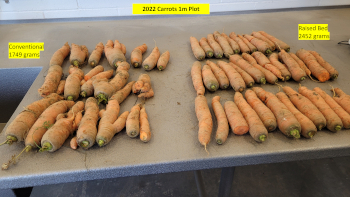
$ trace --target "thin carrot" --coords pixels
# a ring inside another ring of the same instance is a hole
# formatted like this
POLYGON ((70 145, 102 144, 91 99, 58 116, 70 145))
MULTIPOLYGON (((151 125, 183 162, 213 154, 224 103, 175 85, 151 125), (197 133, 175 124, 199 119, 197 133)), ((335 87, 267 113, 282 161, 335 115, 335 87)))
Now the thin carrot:
POLYGON ((217 123, 218 128, 217 129, 215 138, 217 144, 222 144, 226 141, 229 131, 229 126, 228 122, 224 109, 220 103, 220 96, 214 96, 212 100, 212 107, 216 117, 217 123))
POLYGON ((229 56, 234 54, 234 52, 226 38, 225 38, 222 36, 221 35, 218 31, 215 31, 213 34, 213 35, 215 39, 219 44, 221 47, 223 51, 224 56, 227 58, 229 58, 229 56))
POLYGON ((155 46, 151 53, 142 63, 143 68, 148 71, 152 70, 155 67, 160 56, 160 54, 159 50, 157 46, 155 46))
POLYGON ((148 45, 145 44, 141 45, 135 48, 131 53, 131 64, 136 68, 140 66, 141 64, 142 66, 142 54, 144 54, 147 50, 147 46, 148 45))
POLYGON ((200 62, 199 61, 195 61, 192 66, 191 73, 191 74, 193 85, 197 93, 197 95, 204 95, 205 91, 205 88, 203 84, 202 75, 201 67, 202 67, 200 62))
POLYGON ((304 70, 304 71, 309 77, 311 74, 311 72, 307 67, 304 62, 297 57, 294 53, 290 52, 289 55, 299 64, 300 68, 304 70))
POLYGON ((140 106, 139 104, 132 107, 130 112, 127 118, 126 123, 126 132, 128 136, 133 138, 138 136, 140 132, 140 109, 141 111, 140 106))
POLYGON ((170 55, 169 51, 165 51, 159 58, 157 64, 157 68, 161 71, 165 69, 169 61, 170 57, 170 55))
POLYGON ((216 78, 211 69, 208 65, 204 65, 202 69, 202 76, 204 84, 207 89, 212 92, 216 91, 219 87, 219 84, 216 78))
POLYGON ((329 72, 318 63, 317 60, 311 53, 304 49, 299 49, 296 53, 296 54, 307 66, 310 70, 313 76, 314 75, 320 82, 324 82, 330 79, 330 75, 329 72))
POLYGON ((251 53, 250 48, 246 45, 244 41, 237 36, 234 32, 231 32, 229 35, 229 37, 235 41, 239 46, 240 48, 240 52, 245 53, 251 53))
POLYGON ((208 42, 210 46, 213 50, 214 52, 214 56, 217 58, 221 58, 223 57, 223 53, 224 53, 222 48, 221 48, 220 44, 216 42, 214 37, 213 34, 208 34, 207 37, 208 42))
POLYGON ((101 109, 99 112, 99 118, 102 118, 103 115, 106 110, 105 109, 101 109))
POLYGON ((100 65, 97 66, 92 69, 86 74, 85 73, 84 80, 87 81, 93 77, 93 76, 97 75, 97 74, 102 72, 104 71, 104 67, 100 65))
POLYGON ((278 50, 280 49, 280 48, 285 50, 287 52, 291 51, 290 50, 290 46, 284 42, 267 33, 263 31, 259 31, 260 35, 261 34, 273 42, 278 50))
POLYGON ((291 74, 293 79, 298 82, 302 81, 306 78, 306 74, 303 69, 301 69, 298 63, 283 49, 281 49, 279 53, 279 56, 286 65, 291 74))
POLYGON ((61 80, 58 86, 56 93, 60 95, 64 93, 64 88, 66 80, 61 80))
POLYGON ((146 142, 150 141, 151 137, 150 124, 149 126, 148 116, 146 112, 145 106, 141 106, 143 107, 140 110, 140 115, 139 119, 140 125, 140 140, 144 142, 146 142))
POLYGON ((309 51, 316 59, 318 63, 330 73, 331 80, 332 79, 336 79, 338 77, 339 73, 337 70, 321 57, 321 55, 315 51, 309 51))
POLYGON ((69 60, 71 64, 77 67, 80 66, 85 63, 85 60, 88 56, 88 50, 86 46, 84 45, 77 45, 73 43, 72 44, 71 52, 69 60))
POLYGON ((93 95, 94 91, 93 82, 95 80, 106 78, 107 79, 111 78, 113 76, 114 70, 109 70, 100 73, 94 76, 83 84, 81 87, 81 90, 80 95, 83 97, 88 97, 92 95, 93 95))
POLYGON ((195 110, 197 118, 199 122, 198 127, 199 127, 198 134, 198 139, 201 145, 202 145, 206 148, 210 141, 212 131, 213 123, 212 117, 209 109, 206 97, 202 95, 197 95, 196 99, 195 100, 195 110))
POLYGON ((70 52, 70 47, 67 41, 63 46, 54 53, 51 58, 50 61, 49 65, 52 66, 57 65, 62 66, 62 64, 64 60, 68 55, 70 52))
POLYGON ((88 60, 88 64, 93 67, 95 67, 99 62, 101 58, 104 48, 104 46, 102 42, 99 42, 96 46, 95 48, 90 55, 89 59, 88 60))
POLYGON ((273 52, 276 48, 275 44, 270 40, 258 32, 254 32, 254 30, 251 35, 257 38, 266 42, 270 47, 273 52))
POLYGON ((271 55, 270 53, 269 59, 271 62, 271 64, 280 70, 283 77, 286 81, 290 79, 292 75, 290 71, 288 70, 286 66, 281 63, 278 59, 278 54, 276 53, 272 53, 271 55))
POLYGON ((335 88, 334 91, 338 96, 339 97, 333 97, 334 100, 346 111, 350 114, 350 96, 348 95, 339 88, 335 88))
POLYGON ((238 108, 236 104, 232 101, 226 101, 224 105, 225 112, 230 126, 233 133, 237 135, 242 135, 248 132, 249 130, 248 124, 247 122, 238 108))
POLYGON ((70 147, 74 150, 76 150, 78 147, 77 137, 75 136, 71 139, 70 143, 70 147))
POLYGON ((238 34, 237 36, 248 46, 251 52, 252 53, 256 51, 258 51, 258 49, 244 37, 238 34))
POLYGON ((38 89, 38 93, 39 93, 41 97, 45 97, 50 94, 56 92, 59 84, 62 77, 63 71, 61 66, 59 65, 54 65, 49 67, 48 73, 45 78, 45 80, 42 86, 38 89))
POLYGON ((244 34, 243 36, 252 44, 257 48, 257 50, 265 54, 273 53, 272 52, 272 50, 268 43, 264 41, 253 36, 247 35, 249 34, 244 34))
POLYGON ((117 62, 122 62, 126 61, 125 55, 124 54, 122 50, 122 46, 117 39, 114 44, 112 40, 108 40, 104 48, 104 52, 107 59, 111 67, 112 66, 113 68, 117 67, 117 62))
POLYGON ((120 105, 127 97, 130 93, 133 85, 135 82, 136 81, 132 81, 130 82, 124 86, 124 88, 118 91, 114 94, 113 95, 110 99, 111 100, 115 99, 116 100, 117 100, 120 105))
POLYGON ((126 53, 126 46, 125 45, 121 43, 120 46, 122 47, 120 47, 123 54, 125 55, 126 53))
POLYGON ((206 54, 202 47, 201 48, 200 44, 196 38, 191 36, 190 38, 190 42, 192 50, 193 53, 197 60, 201 60, 205 59, 205 56, 206 54))
POLYGON ((213 62, 212 62, 209 60, 207 60, 206 63, 211 69, 215 76, 218 81, 219 85, 221 89, 226 89, 228 88, 230 84, 229 85, 229 81, 224 71, 220 68, 213 62))
POLYGON ((202 37, 199 41, 199 45, 201 46, 204 51, 206 55, 206 57, 210 58, 213 57, 214 53, 213 49, 209 46, 207 39, 204 37, 202 37))
POLYGON ((255 83, 254 79, 245 71, 238 66, 231 62, 228 63, 242 76, 242 77, 245 82, 246 86, 248 87, 252 87, 255 83))
POLYGON ((218 61, 217 64, 225 73, 229 80, 231 85, 236 92, 243 92, 246 87, 245 83, 243 79, 239 73, 228 63, 223 61, 218 61))
POLYGON ((235 55, 231 55, 229 59, 230 59, 231 62, 237 65, 242 69, 248 73, 249 75, 253 77, 256 83, 260 83, 265 84, 266 82, 265 75, 258 69, 254 67, 246 61, 240 56, 236 54, 235 55))
MULTIPOLYGON (((78 68, 74 68, 76 69, 67 77, 64 89, 64 96, 66 100, 74 100, 74 101, 78 99, 80 92, 80 81, 84 78, 84 74, 82 70, 78 68)), ((69 67, 72 68, 72 67, 73 66, 69 67)))
POLYGON ((239 54, 240 52, 240 48, 236 41, 235 41, 231 38, 226 35, 225 33, 221 33, 221 35, 225 38, 226 38, 229 43, 231 47, 234 52, 234 53, 239 54))
POLYGON ((276 75, 279 75, 279 77, 284 78, 281 75, 280 71, 278 70, 279 71, 275 74, 258 64, 254 58, 250 54, 244 53, 243 52, 242 56, 245 60, 256 68, 260 70, 265 76, 266 81, 271 84, 273 84, 277 83, 278 79, 276 75))

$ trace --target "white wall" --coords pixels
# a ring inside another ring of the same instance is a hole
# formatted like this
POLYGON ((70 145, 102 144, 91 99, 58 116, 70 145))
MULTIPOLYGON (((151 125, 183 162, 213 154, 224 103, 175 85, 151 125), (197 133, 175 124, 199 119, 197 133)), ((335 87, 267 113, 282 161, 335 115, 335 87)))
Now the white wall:
POLYGON ((139 0, 135 1, 119 0, 50 0, 10 0, 6 4, 4 0, 0 0, 0 20, 36 19, 63 18, 88 17, 124 16, 128 16, 132 15, 132 3, 210 3, 210 12, 236 11, 255 10, 274 9, 285 8, 308 7, 343 5, 350 5, 350 0, 189 0, 139 0))

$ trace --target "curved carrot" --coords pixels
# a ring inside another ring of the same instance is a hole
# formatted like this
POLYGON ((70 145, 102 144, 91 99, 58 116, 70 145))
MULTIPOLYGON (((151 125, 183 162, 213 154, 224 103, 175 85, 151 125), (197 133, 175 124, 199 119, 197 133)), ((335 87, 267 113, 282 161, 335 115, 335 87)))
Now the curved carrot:
POLYGON ((225 73, 229 80, 231 85, 236 92, 243 92, 246 87, 245 83, 243 79, 239 73, 228 63, 223 61, 218 61, 217 64, 225 73))
POLYGON ((231 62, 229 64, 240 74, 245 82, 245 83, 247 87, 251 87, 253 86, 255 82, 253 78, 245 71, 238 66, 231 62))
POLYGON ((257 38, 266 42, 270 47, 272 52, 273 51, 276 49, 276 48, 274 43, 270 40, 258 32, 252 32, 252 33, 251 35, 257 38))
POLYGON ((76 136, 72 138, 70 142, 70 147, 74 150, 76 150, 78 147, 77 137, 76 136))
POLYGON ((234 52, 234 53, 239 54, 240 52, 240 48, 236 41, 235 41, 231 38, 226 35, 225 33, 221 33, 222 36, 227 39, 227 40, 231 47, 234 52))
POLYGON ((201 60, 205 59, 205 56, 206 54, 202 47, 201 48, 200 44, 196 38, 191 36, 190 39, 191 48, 193 53, 197 60, 201 60))
POLYGON ((110 100, 114 100, 114 99, 118 101, 119 104, 121 104, 127 97, 130 93, 133 85, 135 82, 136 81, 132 81, 130 82, 124 86, 124 88, 118 91, 114 94, 113 95, 110 99, 110 100))
POLYGON ((150 141, 151 137, 151 134, 150 127, 147 114, 144 106, 142 106, 142 108, 140 110, 140 119, 139 117, 140 125, 140 140, 144 142, 146 142, 150 141))
POLYGON ((135 48, 131 53, 131 63, 135 68, 140 66, 141 64, 142 66, 142 54, 146 52, 147 50, 147 46, 148 45, 145 44, 141 45, 135 48))
POLYGON ((229 131, 229 127, 228 122, 224 109, 220 103, 220 96, 214 96, 212 100, 212 106, 217 122, 218 127, 216 133, 216 137, 215 137, 217 145, 218 144, 222 144, 226 141, 229 131))
POLYGON ((49 67, 48 73, 45 78, 45 80, 42 86, 38 89, 38 93, 39 93, 41 97, 45 97, 50 94, 56 92, 62 76, 63 72, 62 67, 59 65, 54 65, 49 67))
POLYGON ((245 53, 251 53, 250 48, 246 45, 244 41, 237 36, 234 32, 231 32, 229 35, 229 37, 235 41, 239 46, 240 48, 240 52, 245 53))
POLYGON ((95 48, 90 55, 89 59, 88 60, 88 64, 93 67, 95 67, 99 62, 101 58, 104 48, 104 46, 102 42, 99 42, 96 46, 95 48))
POLYGON ((219 44, 221 47, 223 51, 224 56, 227 58, 229 58, 229 56, 234 54, 234 52, 231 47, 227 40, 227 39, 222 36, 221 35, 218 31, 215 31, 213 34, 213 35, 215 39, 219 44))
POLYGON ((199 127, 198 134, 198 139, 201 145, 205 146, 205 150, 208 144, 209 144, 212 131, 213 123, 211 114, 208 105, 206 97, 202 95, 197 95, 196 99, 195 100, 195 110, 197 118, 199 122, 198 127, 199 127))
POLYGON ((335 88, 334 91, 339 97, 333 97, 334 100, 346 111, 350 114, 350 96, 348 95, 339 88, 335 88))
POLYGON ((211 69, 208 65, 204 65, 202 69, 202 76, 205 87, 210 91, 215 91, 219 88, 219 84, 213 73, 211 69))
POLYGON ((278 59, 278 54, 276 53, 272 53, 271 55, 270 53, 269 60, 270 60, 272 65, 276 67, 280 70, 283 77, 286 81, 290 79, 292 75, 290 71, 288 70, 286 66, 281 63, 278 59))
POLYGON ((208 34, 207 37, 208 42, 210 46, 213 50, 214 52, 214 56, 217 58, 222 58, 223 56, 223 50, 220 45, 220 44, 215 41, 213 34, 208 34))
POLYGON ((302 81, 306 78, 306 74, 303 69, 301 69, 299 65, 285 50, 281 49, 279 53, 279 56, 286 65, 291 74, 293 79, 298 82, 301 81, 302 81))
POLYGON ((84 64, 85 60, 88 56, 88 50, 86 46, 84 45, 77 45, 73 43, 72 44, 71 52, 69 60, 71 64, 77 67, 83 64, 84 64))
POLYGON ((339 72, 326 61, 322 58, 320 54, 315 51, 309 51, 316 59, 318 63, 330 73, 331 79, 336 79, 338 77, 339 73, 339 72))
POLYGON ((61 80, 58 86, 56 93, 60 95, 64 93, 64 88, 66 80, 61 80))
POLYGON ((66 100, 74 100, 74 101, 78 99, 80 92, 80 83, 83 78, 84 78, 84 74, 82 70, 78 68, 77 68, 67 77, 64 89, 64 96, 66 100))
POLYGON ((63 46, 54 53, 51 58, 50 61, 49 65, 52 66, 57 65, 62 66, 62 64, 64 60, 68 55, 70 52, 70 47, 67 41, 63 46))
POLYGON ((130 112, 127 118, 126 123, 126 132, 128 136, 133 138, 138 136, 140 132, 140 121, 139 123, 140 115, 140 105, 136 105, 132 107, 130 112))
POLYGON ((258 69, 254 67, 246 61, 240 56, 236 54, 235 55, 231 55, 229 59, 231 62, 237 65, 242 69, 246 71, 248 74, 254 78, 255 82, 265 84, 266 82, 266 80, 264 74, 258 69))
POLYGON ((307 66, 310 70, 313 76, 314 75, 320 82, 324 82, 330 79, 330 75, 328 71, 319 64, 316 59, 311 53, 304 49, 299 49, 296 53, 296 54, 307 66))
POLYGON ((168 63, 170 58, 170 54, 169 51, 165 51, 159 58, 157 63, 157 67, 160 71, 165 69, 168 63))
POLYGON ((157 46, 155 46, 151 53, 142 63, 143 68, 148 71, 152 70, 155 67, 160 56, 160 54, 159 50, 157 46))
POLYGON ((195 61, 192 66, 191 73, 191 74, 193 85, 197 93, 197 95, 204 95, 205 91, 205 88, 203 84, 201 67, 202 67, 200 62, 199 61, 195 61))
POLYGON ((238 34, 237 36, 249 47, 251 53, 255 52, 256 50, 257 52, 257 48, 252 44, 244 37, 238 34))
POLYGON ((118 40, 115 40, 114 44, 112 40, 108 40, 104 48, 104 52, 107 59, 111 67, 112 66, 113 68, 117 67, 117 62, 122 62, 126 61, 125 55, 124 54, 122 50, 122 46, 119 42, 118 40))
POLYGON ((93 77, 94 76, 98 74, 99 73, 103 72, 104 70, 103 66, 99 65, 97 66, 92 69, 84 76, 84 80, 87 81, 93 77))
POLYGON ((248 132, 249 130, 248 124, 247 122, 238 108, 236 104, 232 101, 226 101, 224 105, 225 113, 226 115, 231 128, 232 132, 237 135, 242 135, 248 132))
POLYGON ((304 70, 304 71, 309 77, 311 74, 311 72, 307 67, 304 62, 297 57, 294 53, 290 52, 289 55, 299 64, 300 68, 304 70))
POLYGON ((270 35, 263 31, 259 31, 260 35, 261 34, 273 42, 278 50, 283 49, 287 52, 291 51, 290 50, 290 46, 284 42, 278 39, 271 35, 270 35))
POLYGON ((220 68, 214 63, 209 60, 207 60, 206 63, 211 69, 215 76, 218 81, 219 85, 221 89, 226 89, 228 88, 230 84, 229 85, 229 81, 224 71, 220 68))
POLYGON ((213 57, 214 53, 213 49, 209 46, 207 39, 204 37, 202 37, 199 41, 199 45, 201 46, 204 51, 206 55, 206 57, 210 58, 213 57))
POLYGON ((251 36, 247 34, 244 34, 243 37, 245 38, 252 44, 257 48, 257 50, 265 54, 273 53, 272 52, 272 50, 267 42, 264 41, 254 37, 255 36, 251 36))

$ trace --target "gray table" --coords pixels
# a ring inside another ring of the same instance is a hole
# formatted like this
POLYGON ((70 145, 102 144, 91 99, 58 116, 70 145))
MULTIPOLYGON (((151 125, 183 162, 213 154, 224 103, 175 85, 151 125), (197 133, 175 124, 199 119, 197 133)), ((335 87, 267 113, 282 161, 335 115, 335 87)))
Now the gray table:
MULTIPOLYGON (((314 138, 294 140, 287 138, 278 131, 269 134, 267 141, 261 144, 255 142, 249 135, 235 137, 231 132, 225 145, 218 145, 212 140, 208 146, 209 156, 197 140, 198 123, 194 110, 194 100, 196 96, 190 76, 190 68, 195 59, 192 54, 189 43, 189 36, 200 38, 216 30, 228 33, 234 31, 239 34, 262 30, 272 34, 290 44, 293 53, 300 48, 318 51, 321 55, 339 70, 340 75, 337 80, 321 84, 307 80, 301 83, 311 89, 318 86, 325 90, 330 90, 329 84, 341 88, 350 94, 350 79, 347 75, 350 71, 350 47, 337 45, 339 41, 349 39, 349 28, 350 8, 316 9, 296 11, 197 17, 152 19, 99 21, 36 23, 0 25, 0 32, 7 32, 0 38, 0 57, 2 61, 1 67, 26 67, 43 66, 43 69, 14 113, 10 121, 28 104, 39 99, 37 90, 41 85, 47 72, 49 60, 52 54, 66 42, 86 45, 91 51, 100 40, 105 43, 109 39, 118 39, 127 46, 127 59, 129 59, 131 50, 144 42, 150 47, 145 56, 150 54, 155 39, 161 52, 169 50, 171 54, 171 59, 167 69, 162 72, 155 70, 148 73, 151 77, 156 96, 145 103, 153 135, 151 141, 146 144, 137 139, 131 139, 123 132, 117 135, 109 145, 103 148, 94 147, 87 151, 80 149, 76 151, 70 149, 68 143, 54 153, 42 153, 32 152, 24 154, 16 165, 5 171, 0 171, 0 189, 16 188, 58 183, 119 177, 227 167, 331 157, 350 155, 350 130, 343 130, 336 133, 321 130, 314 138), (7 60, 7 42, 21 42, 45 42, 45 49, 40 60, 7 60), (298 23, 328 23, 331 37, 331 41, 297 41, 297 27, 298 23)), ((22 142, 11 146, 0 146, 0 163, 6 162, 12 155, 20 152, 24 147, 22 142)), ((216 94, 222 97, 221 103, 233 99, 233 89, 205 94, 209 103, 216 94)), ((136 96, 132 95, 121 105, 121 111, 130 110, 136 100, 136 96)), ((129 81, 137 78, 145 70, 131 68, 129 81)), ((276 93, 279 87, 271 85, 262 85, 264 89, 276 93)), ((298 84, 294 82, 282 83, 297 89, 298 84)), ((101 61, 105 68, 110 68, 105 58, 101 61)), ((0 136, 0 142, 5 140, 4 131, 0 136)), ((65 74, 69 65, 66 61, 64 67, 65 74)), ((214 120, 213 139, 216 125, 214 120)), ((88 71, 87 65, 83 70, 88 71)))

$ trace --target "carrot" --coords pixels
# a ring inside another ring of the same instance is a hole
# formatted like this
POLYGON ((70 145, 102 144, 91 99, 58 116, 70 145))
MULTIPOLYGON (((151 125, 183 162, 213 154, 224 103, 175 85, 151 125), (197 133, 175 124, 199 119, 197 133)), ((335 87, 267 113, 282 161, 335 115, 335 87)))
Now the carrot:
POLYGON ((128 136, 133 138, 138 136, 140 131, 140 124, 139 120, 140 116, 140 105, 136 105, 132 107, 130 113, 127 118, 126 123, 126 132, 128 136))
POLYGON ((229 59, 230 59, 231 62, 237 65, 242 69, 248 73, 248 74, 254 78, 255 82, 265 84, 266 82, 266 80, 264 74, 258 69, 254 67, 246 61, 240 56, 236 54, 235 55, 231 55, 229 59))
POLYGON ((233 101, 226 101, 224 105, 225 112, 227 117, 228 121, 233 133, 237 135, 242 135, 248 132, 249 130, 248 124, 247 122, 240 111, 236 105, 233 101))
POLYGON ((236 65, 231 62, 229 64, 240 74, 245 82, 245 83, 247 87, 251 87, 253 86, 255 82, 253 78, 245 71, 240 68, 240 67, 236 65))
POLYGON ((191 73, 191 74, 193 85, 197 93, 197 95, 204 95, 205 91, 205 88, 203 84, 202 75, 201 67, 202 67, 200 62, 199 61, 195 61, 192 66, 191 73))
POLYGON ((213 122, 211 114, 208 105, 206 97, 202 95, 197 95, 197 96, 195 100, 195 110, 197 118, 199 122, 198 127, 199 127, 198 134, 198 139, 201 145, 202 145, 206 148, 210 141, 211 134, 213 125, 213 122))
POLYGON ((291 88, 287 86, 283 86, 283 91, 286 93, 290 100, 298 110, 310 119, 314 124, 317 128, 319 130, 326 126, 326 120, 322 113, 319 110, 310 100, 297 92, 291 88))
POLYGON ((229 81, 224 71, 220 68, 214 63, 209 60, 207 60, 206 64, 210 67, 216 78, 218 80, 219 86, 222 89, 227 89, 229 86, 229 81))
POLYGON ((234 53, 239 54, 240 52, 240 48, 236 41, 235 41, 231 38, 226 35, 225 33, 221 33, 222 36, 227 40, 231 47, 234 52, 234 53))
POLYGON ((140 110, 140 115, 139 119, 140 125, 140 140, 144 142, 146 142, 150 141, 151 137, 151 134, 150 127, 147 114, 145 108, 145 106, 141 106, 143 107, 140 110))
POLYGON ((102 42, 99 42, 96 46, 95 48, 90 55, 89 59, 88 60, 88 64, 93 67, 95 67, 99 62, 101 58, 104 48, 104 46, 102 42))
POLYGON ((46 131, 56 122, 56 118, 59 114, 64 113, 67 111, 75 104, 74 101, 67 101, 63 100, 55 103, 51 105, 46 109, 43 112, 36 121, 31 128, 28 133, 26 138, 25 139, 25 145, 28 149, 27 148, 27 152, 33 148, 39 147, 42 138, 46 131))
POLYGON ((313 91, 306 88, 307 87, 301 86, 298 91, 299 91, 299 93, 306 97, 319 109, 326 119, 327 123, 326 124, 327 127, 330 131, 335 132, 340 131, 343 126, 341 119, 338 116, 330 107, 320 95, 313 91))
POLYGON ((77 67, 82 65, 83 63, 84 65, 85 60, 88 56, 88 50, 86 46, 84 45, 82 45, 80 46, 73 43, 72 44, 71 52, 69 60, 71 64, 77 67))
POLYGON ((138 98, 147 99, 145 98, 150 98, 154 96, 154 92, 152 88, 147 92, 144 92, 138 95, 138 98))
POLYGON ((144 54, 147 50, 147 46, 148 45, 145 44, 141 45, 135 48, 131 53, 131 64, 136 68, 140 66, 141 64, 142 66, 142 54, 144 54))
POLYGON ((243 37, 245 38, 252 44, 257 48, 257 50, 265 54, 273 53, 272 52, 272 50, 268 43, 262 40, 250 35, 246 34, 244 34, 243 37))
POLYGON ((66 80, 61 80, 58 86, 56 93, 60 95, 64 93, 64 88, 66 80))
POLYGON ((249 40, 244 37, 240 35, 237 35, 249 48, 251 52, 252 53, 258 50, 257 49, 253 44, 252 44, 248 41, 249 40))
POLYGON ((64 60, 70 52, 70 47, 67 41, 63 46, 54 53, 50 60, 50 61, 49 65, 52 66, 57 65, 62 66, 62 64, 64 60))
POLYGON ((169 51, 165 51, 159 58, 157 63, 157 67, 160 71, 165 69, 168 63, 170 58, 170 54, 169 51))
POLYGON ((213 35, 215 39, 219 44, 221 47, 223 51, 224 56, 227 58, 229 58, 229 56, 234 54, 234 52, 231 47, 229 43, 226 38, 225 38, 222 36, 221 35, 218 31, 215 31, 213 34, 213 35))
MULTIPOLYGON (((80 81, 84 78, 84 74, 82 70, 78 68, 77 68, 67 77, 64 89, 64 96, 66 100, 74 100, 74 101, 78 99, 80 92, 80 81)), ((72 68, 72 67, 73 66, 69 67, 72 68)))
POLYGON ((70 142, 70 147, 74 150, 76 150, 78 147, 77 137, 76 136, 72 138, 70 142))
POLYGON ((210 91, 215 91, 219 88, 219 84, 213 73, 211 69, 208 65, 204 65, 202 69, 202 76, 205 87, 210 91))
POLYGON ((191 48, 193 53, 197 60, 201 60, 205 59, 205 56, 206 54, 202 47, 201 47, 199 42, 198 42, 197 38, 191 36, 190 39, 191 48))
POLYGON ((81 87, 84 83, 85 85, 85 81, 86 82, 83 78, 80 83, 81 87))
POLYGON ((239 73, 228 63, 223 61, 218 61, 217 64, 225 73, 229 80, 231 85, 236 92, 243 92, 246 87, 245 83, 243 79, 239 73))
POLYGON ((105 109, 101 109, 99 112, 99 118, 102 118, 103 115, 106 110, 105 109))
POLYGON ((222 144, 226 141, 229 131, 229 127, 228 122, 224 109, 220 103, 220 96, 214 96, 212 100, 212 107, 215 114, 216 119, 218 128, 217 129, 215 138, 217 144, 222 144))
POLYGON ((338 116, 341 120, 345 129, 346 129, 350 128, 350 117, 349 113, 346 112, 334 99, 325 92, 319 88, 317 87, 316 87, 312 90, 318 93, 325 101, 330 107, 338 116))
MULTIPOLYGON (((265 76, 267 82, 271 84, 273 84, 277 83, 278 79, 276 75, 277 74, 275 74, 258 64, 254 58, 250 54, 244 53, 242 55, 243 60, 244 58, 245 60, 256 68, 260 70, 265 76)), ((282 78, 280 71, 278 69, 277 75, 282 78)))
POLYGON ((53 152, 60 148, 69 136, 70 135, 77 129, 82 114, 81 114, 84 108, 84 104, 82 101, 78 101, 70 110, 68 113, 67 118, 62 118, 56 121, 56 123, 46 131, 41 140, 41 143, 42 147, 39 151, 41 152, 46 151, 53 152))
POLYGON ((243 95, 242 94, 237 92, 234 96, 234 101, 237 106, 248 124, 249 128, 249 132, 255 141, 260 142, 264 142, 268 136, 268 132, 265 127, 263 123, 256 112, 253 110, 243 97, 243 95))
POLYGON ((320 54, 315 51, 309 51, 316 59, 318 63, 330 73, 331 80, 332 79, 336 79, 338 77, 339 73, 339 72, 326 61, 320 56, 320 54))
POLYGON ((278 50, 280 49, 284 49, 287 52, 291 51, 290 50, 290 46, 284 42, 278 39, 271 35, 270 35, 263 31, 259 31, 260 35, 261 34, 273 42, 278 50))
POLYGON ((206 57, 210 58, 213 57, 214 53, 213 49, 209 46, 207 39, 204 37, 202 37, 199 41, 199 45, 201 46, 204 51, 206 55, 206 57))
POLYGON ((126 62, 120 62, 116 64, 118 65, 118 67, 116 71, 116 73, 114 77, 109 83, 114 87, 115 91, 117 91, 123 88, 127 82, 129 75, 128 71, 130 68, 130 64, 126 62))
POLYGON ((251 53, 250 48, 246 45, 244 41, 237 36, 234 32, 231 32, 229 35, 229 37, 235 41, 239 46, 240 48, 240 52, 245 53, 251 53))
POLYGON ((219 43, 216 42, 214 38, 213 34, 208 34, 207 37, 208 42, 210 46, 213 50, 214 52, 214 56, 217 58, 221 58, 223 57, 223 53, 224 53, 219 43))
POLYGON ((288 97, 284 92, 278 92, 276 95, 277 97, 288 109, 297 119, 301 126, 301 135, 307 138, 311 138, 317 133, 317 129, 313 122, 307 117, 303 114, 297 109, 295 107, 288 97))
POLYGON ((108 40, 104 48, 104 52, 107 59, 111 67, 117 67, 117 62, 122 62, 126 61, 125 55, 124 54, 122 50, 122 46, 117 39, 114 44, 112 40, 108 40))
POLYGON ((121 43, 120 46, 121 46, 121 50, 124 55, 126 54, 126 46, 125 45, 121 43))
POLYGON ((268 44, 271 49, 271 51, 274 51, 276 48, 274 43, 270 40, 258 32, 252 32, 252 33, 251 35, 257 38, 266 42, 267 44, 268 42, 268 44))
POLYGON ((42 86, 38 89, 38 93, 39 93, 41 97, 45 97, 50 94, 56 92, 62 76, 63 72, 62 67, 58 65, 54 65, 49 67, 48 73, 45 78, 45 80, 42 86))
POLYGON ((350 96, 348 95, 339 88, 335 88, 334 91, 338 96, 339 97, 333 97, 334 100, 341 106, 342 106, 342 108, 350 114, 350 96))
POLYGON ((104 70, 103 66, 99 65, 97 66, 92 69, 84 76, 84 80, 87 81, 93 77, 94 76, 98 74, 99 73, 103 72, 104 70))
POLYGON ((21 141, 23 141, 27 135, 28 132, 35 122, 46 108, 47 108, 52 104, 63 99, 64 98, 55 93, 53 93, 38 101, 36 101, 32 103, 25 107, 25 109, 19 114, 16 117, 9 125, 6 129, 5 133, 7 141, 4 143, 11 144, 14 142, 21 141))
POLYGON ((254 87, 253 90, 260 99, 260 100, 264 102, 268 108, 272 111, 276 118, 278 127, 281 132, 288 137, 300 138, 301 125, 295 117, 281 101, 273 94, 264 90, 263 89, 258 87, 254 87))
POLYGON ((109 70, 100 73, 94 76, 81 86, 81 90, 80 95, 83 97, 88 97, 92 95, 93 95, 94 91, 93 82, 95 80, 103 79, 104 78, 108 79, 112 77, 114 72, 114 70, 109 70))
POLYGON ((143 68, 148 71, 152 70, 155 67, 160 56, 160 54, 159 50, 157 46, 155 46, 151 53, 142 63, 143 68))
POLYGON ((245 93, 245 97, 247 102, 254 110, 256 112, 263 123, 268 132, 274 131, 277 127, 277 121, 274 115, 270 109, 258 98, 255 92, 251 90, 247 90, 245 93))
POLYGON ((292 75, 288 69, 280 62, 279 62, 278 58, 278 54, 276 53, 272 53, 271 55, 270 53, 269 59, 271 62, 271 64, 281 71, 282 76, 285 81, 289 80, 290 79, 292 75))
POLYGON ((58 115, 57 114, 56 121, 58 121, 59 119, 66 118, 67 117, 67 113, 62 113, 58 115))
POLYGON ((294 53, 290 52, 289 54, 299 65, 301 69, 303 69, 306 74, 306 75, 310 76, 311 74, 311 72, 307 67, 304 62, 297 57, 294 53))
POLYGON ((139 94, 138 97, 141 98, 149 98, 154 96, 154 92, 151 86, 151 81, 149 75, 145 74, 141 74, 138 79, 133 85, 132 90, 134 94, 139 94))
POLYGON ((96 141, 100 147, 107 145, 112 139, 115 134, 120 132, 125 127, 127 116, 128 118, 129 113, 130 112, 126 111, 122 113, 112 125, 111 127, 109 122, 108 125, 109 125, 109 129, 104 129, 99 130, 96 137, 96 141))
POLYGON ((310 70, 313 76, 314 75, 320 82, 324 82, 330 79, 330 75, 329 72, 318 63, 317 60, 311 53, 304 49, 299 49, 296 53, 296 54, 307 66, 310 70))
POLYGON ((279 53, 279 56, 286 65, 291 74, 293 79, 298 82, 305 80, 306 74, 303 69, 301 69, 298 63, 283 49, 281 49, 279 53))
MULTIPOLYGON (((271 64, 270 60, 262 53, 258 51, 255 52, 251 54, 252 58, 253 56, 254 58, 258 64, 264 67, 267 64, 271 64)), ((246 54, 248 54, 247 52, 246 54)), ((250 61, 252 61, 251 59, 250 61)))
POLYGON ((117 100, 120 105, 127 97, 130 93, 133 85, 135 82, 136 81, 132 81, 130 82, 124 86, 124 88, 118 91, 114 94, 113 95, 110 99, 111 100, 115 99, 116 100, 117 100))

